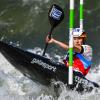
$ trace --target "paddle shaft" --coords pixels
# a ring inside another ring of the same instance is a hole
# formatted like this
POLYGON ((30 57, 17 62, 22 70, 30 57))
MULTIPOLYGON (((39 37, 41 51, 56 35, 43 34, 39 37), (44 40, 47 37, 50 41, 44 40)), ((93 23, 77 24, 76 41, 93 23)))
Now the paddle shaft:
MULTIPOLYGON (((51 39, 52 32, 54 28, 54 26, 52 26, 49 33, 48 38, 51 39)), ((45 46, 42 56, 44 56, 48 46, 48 43, 46 43, 45 46)))

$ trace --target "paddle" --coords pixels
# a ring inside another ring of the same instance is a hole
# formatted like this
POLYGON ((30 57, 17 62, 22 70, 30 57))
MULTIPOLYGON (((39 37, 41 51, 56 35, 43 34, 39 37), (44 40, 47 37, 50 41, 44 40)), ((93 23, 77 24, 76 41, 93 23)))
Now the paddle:
MULTIPOLYGON (((50 32, 48 34, 48 38, 51 39, 52 32, 57 25, 62 21, 64 17, 64 13, 61 7, 55 4, 53 4, 50 9, 48 15, 49 20, 51 27, 50 32)), ((44 56, 47 48, 48 47, 48 43, 46 43, 44 50, 42 55, 44 56)))

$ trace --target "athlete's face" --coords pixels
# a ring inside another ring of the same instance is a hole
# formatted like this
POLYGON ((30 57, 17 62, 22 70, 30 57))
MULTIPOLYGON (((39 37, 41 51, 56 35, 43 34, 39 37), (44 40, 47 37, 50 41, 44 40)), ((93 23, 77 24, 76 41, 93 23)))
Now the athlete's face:
POLYGON ((76 45, 80 45, 80 47, 83 43, 83 38, 79 37, 74 37, 74 47, 76 45))

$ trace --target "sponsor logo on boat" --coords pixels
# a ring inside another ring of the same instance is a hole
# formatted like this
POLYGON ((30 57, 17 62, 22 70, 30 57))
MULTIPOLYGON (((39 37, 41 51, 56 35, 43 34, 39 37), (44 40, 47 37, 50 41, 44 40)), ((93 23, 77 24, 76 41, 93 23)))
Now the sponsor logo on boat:
POLYGON ((34 63, 40 65, 44 68, 51 70, 54 72, 56 71, 56 67, 55 67, 43 62, 42 60, 37 60, 39 59, 34 58, 31 62, 33 65, 34 63))

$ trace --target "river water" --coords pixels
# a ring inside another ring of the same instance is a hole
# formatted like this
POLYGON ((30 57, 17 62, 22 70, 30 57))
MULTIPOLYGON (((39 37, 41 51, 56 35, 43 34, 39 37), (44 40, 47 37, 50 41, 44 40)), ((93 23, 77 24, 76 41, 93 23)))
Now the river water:
MULTIPOLYGON (((17 43, 19 44, 21 48, 26 49, 33 49, 33 52, 39 52, 36 50, 38 50, 42 51, 45 45, 45 38, 50 29, 50 24, 48 18, 48 12, 51 5, 55 3, 59 5, 63 8, 65 16, 64 19, 61 24, 58 25, 53 32, 53 37, 61 41, 68 42, 68 38, 69 18, 69 1, 67 0, 0 0, 0 37, 3 41, 17 43)), ((0 54, 0 99, 3 100, 91 100, 99 100, 100 96, 100 93, 98 89, 98 92, 93 91, 92 93, 82 95, 78 94, 75 92, 68 91, 63 87, 65 86, 62 87, 64 91, 61 92, 57 98, 55 95, 55 91, 54 93, 53 88, 47 87, 36 83, 24 76, 17 70, 0 54)), ((92 68, 87 76, 87 78, 98 83, 100 83, 99 79, 100 77, 100 44, 99 46, 100 41, 99 37, 100 25, 99 26, 100 20, 100 12, 99 14, 100 8, 100 0, 96 0, 91 2, 90 0, 84 0, 84 28, 87 33, 87 43, 90 44, 93 48, 93 64, 92 68)), ((60 48, 54 44, 50 44, 47 50, 48 56, 49 54, 52 59, 59 61, 57 60, 61 60, 66 53, 66 51, 64 51, 60 48)), ((75 3, 75 20, 74 27, 78 27, 79 25, 79 2, 76 0, 75 3)))

